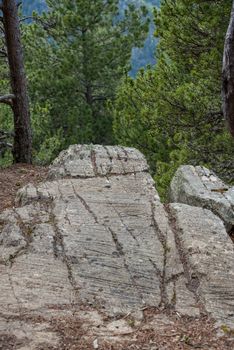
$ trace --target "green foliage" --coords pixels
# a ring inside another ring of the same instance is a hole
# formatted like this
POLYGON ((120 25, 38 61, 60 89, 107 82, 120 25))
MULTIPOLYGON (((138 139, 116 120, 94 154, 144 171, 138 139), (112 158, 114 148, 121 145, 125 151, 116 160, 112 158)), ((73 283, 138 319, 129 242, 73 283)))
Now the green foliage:
MULTIPOLYGON (((11 93, 10 86, 9 76, 8 67, 7 61, 5 59, 1 59, 0 72, 0 95, 5 95, 9 93, 11 93)), ((12 118, 11 107, 4 104, 0 104, 0 130, 9 131, 11 131, 13 126, 12 122, 13 122, 12 118)), ((0 47, 4 47, 4 37, 0 35, 0 47)))
MULTIPOLYGON (((154 26, 151 22, 149 33, 143 47, 140 48, 136 47, 132 50, 132 59, 131 64, 132 68, 130 74, 133 76, 135 76, 137 72, 141 67, 145 67, 148 64, 155 65, 155 59, 154 54, 156 46, 157 41, 154 37, 153 33, 154 31, 154 26)), ((134 4, 138 8, 142 6, 146 6, 149 10, 150 14, 150 17, 152 17, 151 15, 153 7, 157 6, 158 8, 160 5, 160 0, 119 0, 119 3, 118 3, 120 15, 124 15, 124 12, 128 5, 129 4, 134 4)), ((22 0, 23 8, 23 15, 29 16, 35 11, 38 13, 42 13, 42 11, 47 11, 46 0, 22 0)))
POLYGON ((49 104, 41 105, 43 104, 36 103, 33 107, 31 111, 33 132, 34 160, 35 163, 43 165, 49 164, 57 155, 62 149, 63 140, 62 133, 61 129, 56 130, 56 132, 52 132, 50 128, 50 110, 51 108, 49 104))
POLYGON ((222 112, 220 88, 221 90, 221 72, 224 37, 228 25, 232 1, 221 0, 213 2, 188 0, 168 0, 162 1, 160 10, 155 11, 156 34, 160 39, 157 54, 157 64, 155 68, 139 73, 136 80, 128 79, 124 81, 118 92, 114 107, 114 131, 116 140, 122 143, 140 148, 144 152, 150 163, 160 191, 164 198, 168 184, 176 168, 183 163, 202 164, 211 168, 227 181, 233 181, 234 175, 234 167, 233 158, 234 144, 225 127, 222 112))
POLYGON ((132 47, 142 45, 147 34, 149 22, 146 18, 146 8, 138 9, 131 5, 125 9, 125 15, 120 17, 117 0, 108 1, 103 7, 103 0, 97 0, 91 3, 84 0, 65 0, 61 1, 47 0, 48 11, 40 16, 35 14, 36 22, 25 27, 24 38, 27 70, 29 82, 31 103, 33 107, 33 119, 38 121, 40 130, 47 130, 50 135, 38 133, 38 124, 35 128, 36 132, 35 146, 37 150, 45 142, 42 153, 56 140, 56 146, 52 153, 73 143, 112 143, 112 117, 106 106, 108 100, 112 100, 120 80, 128 71, 132 47), (49 110, 47 117, 37 112, 42 109, 49 105, 49 110))
MULTIPOLYGON (((13 130, 13 119, 12 112, 10 106, 4 105, 6 104, 1 104, 0 107, 0 130, 3 131, 8 132, 12 132, 13 130)), ((0 74, 0 95, 4 95, 8 93, 10 93, 10 89, 8 76, 7 65, 5 61, 1 61, 0 74)), ((1 145, 0 150, 0 167, 5 167, 11 164, 13 159, 10 149, 6 149, 5 147, 1 145)), ((13 140, 10 138, 3 141, 6 141, 12 143, 13 140)))
POLYGON ((0 157, 0 168, 4 168, 10 166, 12 164, 13 160, 12 152, 9 150, 7 150, 3 157, 0 157))

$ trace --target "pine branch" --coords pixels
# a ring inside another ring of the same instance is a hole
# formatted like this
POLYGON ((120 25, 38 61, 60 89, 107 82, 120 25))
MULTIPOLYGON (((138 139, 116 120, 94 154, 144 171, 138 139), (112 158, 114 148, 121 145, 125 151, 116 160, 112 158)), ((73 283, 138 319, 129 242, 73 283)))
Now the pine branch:
POLYGON ((12 101, 15 97, 15 95, 11 94, 6 95, 0 96, 0 103, 4 103, 9 105, 12 106, 12 101))

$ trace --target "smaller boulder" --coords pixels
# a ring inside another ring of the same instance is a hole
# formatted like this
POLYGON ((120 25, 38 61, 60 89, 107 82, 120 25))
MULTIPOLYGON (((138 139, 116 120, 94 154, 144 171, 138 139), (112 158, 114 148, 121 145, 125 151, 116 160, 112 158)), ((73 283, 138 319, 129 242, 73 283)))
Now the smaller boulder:
POLYGON ((211 210, 216 215, 222 219, 228 232, 232 231, 234 227, 234 188, 227 185, 212 172, 205 167, 185 165, 179 167, 170 185, 170 201, 172 202, 181 203, 204 208, 211 210))

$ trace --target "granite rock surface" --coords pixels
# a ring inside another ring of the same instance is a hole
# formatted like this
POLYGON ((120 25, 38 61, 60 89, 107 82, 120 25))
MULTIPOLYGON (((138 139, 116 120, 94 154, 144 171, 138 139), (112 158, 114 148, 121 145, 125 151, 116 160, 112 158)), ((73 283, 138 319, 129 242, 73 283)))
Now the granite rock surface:
POLYGON ((227 185, 221 180, 211 171, 205 167, 197 166, 184 165, 179 167, 171 183, 170 190, 170 200, 173 202, 178 202, 195 206, 206 208, 212 211, 216 215, 220 217, 224 223, 228 231, 234 230, 234 188, 227 185))
MULTIPOLYGON (((129 313, 134 313, 139 320, 142 316, 142 310, 147 307, 153 307, 173 309, 180 314, 195 317, 208 314, 218 322, 234 328, 234 247, 227 233, 222 219, 211 211, 202 207, 179 203, 163 205, 156 190, 146 162, 142 154, 134 149, 115 146, 97 146, 75 145, 60 154, 50 168, 48 181, 36 187, 30 184, 19 191, 16 200, 16 207, 0 213, 0 337, 7 336, 15 345, 14 349, 40 349, 49 346, 58 348, 62 341, 60 332, 51 326, 51 320, 64 320, 82 316, 84 325, 90 322, 94 324, 100 322, 104 315, 112 320, 106 326, 105 332, 99 327, 106 336, 111 334, 113 320, 129 313)), ((124 331, 128 324, 119 323, 118 332, 124 331)), ((179 195, 173 198, 179 202, 184 202, 179 195)))

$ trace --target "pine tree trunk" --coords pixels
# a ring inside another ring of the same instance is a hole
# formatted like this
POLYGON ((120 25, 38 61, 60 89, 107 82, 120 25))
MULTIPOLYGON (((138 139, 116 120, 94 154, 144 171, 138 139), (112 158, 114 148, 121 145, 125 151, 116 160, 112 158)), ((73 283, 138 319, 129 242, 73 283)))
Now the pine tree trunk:
POLYGON ((223 102, 223 110, 226 121, 227 119, 228 126, 233 137, 234 137, 234 0, 233 2, 230 21, 226 36, 224 49, 223 66, 223 84, 222 88, 223 102))
POLYGON ((26 79, 24 68, 23 55, 20 37, 20 29, 17 4, 15 0, 3 0, 2 3, 3 20, 8 57, 9 67, 10 71, 11 87, 14 98, 12 101, 12 107, 14 115, 14 136, 13 155, 15 163, 32 163, 32 138, 30 118, 29 103, 27 94, 26 79))

